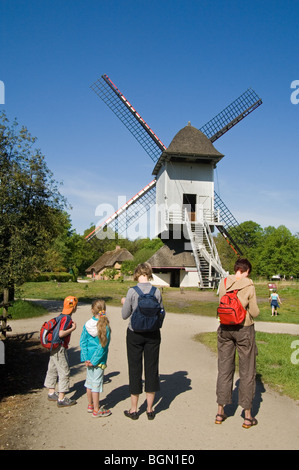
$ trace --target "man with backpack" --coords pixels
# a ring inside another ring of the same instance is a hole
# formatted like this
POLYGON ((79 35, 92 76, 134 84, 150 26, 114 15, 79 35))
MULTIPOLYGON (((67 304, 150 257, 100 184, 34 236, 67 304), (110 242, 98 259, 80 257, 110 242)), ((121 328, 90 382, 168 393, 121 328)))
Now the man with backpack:
POLYGON ((255 392, 256 362, 257 349, 255 339, 254 318, 259 315, 259 309, 257 303, 255 288, 252 281, 249 277, 252 267, 248 260, 239 258, 236 262, 234 268, 235 274, 221 280, 219 290, 220 304, 218 308, 218 312, 220 323, 218 330, 218 374, 216 391, 218 407, 215 424, 221 424, 227 417, 224 412, 224 405, 232 404, 232 393, 235 368, 235 354, 237 349, 239 359, 239 376, 238 403, 244 410, 244 421, 242 427, 248 429, 257 424, 257 420, 251 414, 252 404, 255 392), (245 308, 244 315, 241 313, 245 308))
POLYGON ((70 370, 67 355, 67 351, 70 340, 71 334, 76 328, 76 324, 72 319, 72 314, 77 310, 78 299, 73 296, 69 296, 64 299, 64 303, 62 312, 56 319, 56 325, 53 331, 52 347, 50 349, 50 356, 47 373, 44 385, 48 390, 48 401, 56 401, 58 407, 64 407, 76 404, 76 400, 72 400, 65 396, 65 393, 69 391, 69 384, 70 370), (57 381, 58 379, 58 394, 55 390, 57 381))

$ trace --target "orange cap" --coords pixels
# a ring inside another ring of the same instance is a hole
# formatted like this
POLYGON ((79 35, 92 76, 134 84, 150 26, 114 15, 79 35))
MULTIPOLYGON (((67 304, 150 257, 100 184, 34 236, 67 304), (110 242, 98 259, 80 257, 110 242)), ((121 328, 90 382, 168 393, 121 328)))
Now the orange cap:
POLYGON ((67 315, 68 314, 72 313, 73 309, 77 306, 78 303, 78 299, 76 297, 72 296, 69 296, 64 299, 64 304, 62 313, 67 315))

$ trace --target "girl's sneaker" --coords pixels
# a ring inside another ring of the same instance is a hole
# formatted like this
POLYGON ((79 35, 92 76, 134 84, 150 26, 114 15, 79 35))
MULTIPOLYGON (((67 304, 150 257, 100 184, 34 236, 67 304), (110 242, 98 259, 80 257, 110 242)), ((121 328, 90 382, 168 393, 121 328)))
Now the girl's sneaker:
POLYGON ((87 411, 88 413, 92 413, 94 410, 94 409, 93 405, 88 405, 87 411))
POLYGON ((76 400, 73 400, 65 396, 63 400, 57 400, 57 406, 60 407, 67 407, 75 405, 77 403, 76 400))
POLYGON ((101 408, 98 412, 93 411, 92 416, 96 418, 99 417, 106 417, 110 415, 111 415, 111 411, 109 409, 107 410, 103 408, 101 408))

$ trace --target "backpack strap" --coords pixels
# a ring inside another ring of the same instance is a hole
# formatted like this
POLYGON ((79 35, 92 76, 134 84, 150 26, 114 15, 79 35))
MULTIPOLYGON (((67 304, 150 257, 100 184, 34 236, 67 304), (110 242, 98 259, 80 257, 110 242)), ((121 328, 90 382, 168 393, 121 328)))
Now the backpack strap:
POLYGON ((59 333, 61 329, 61 324, 63 317, 67 317, 66 320, 64 327, 64 329, 68 329, 70 327, 72 320, 72 318, 68 315, 62 313, 55 317, 55 319, 57 323, 53 331, 52 339, 52 343, 58 341, 62 344, 64 339, 59 337, 59 333))
MULTIPOLYGON (((140 295, 142 296, 146 294, 136 285, 137 286, 133 286, 133 288, 137 293, 140 297, 140 295)), ((154 286, 152 286, 149 292, 150 295, 154 295, 154 292, 155 294, 157 288, 154 286)))
POLYGON ((154 295, 157 289, 155 286, 152 286, 152 287, 149 293, 150 295, 154 295))
POLYGON ((65 316, 66 318, 65 325, 65 329, 68 329, 72 321, 72 317, 69 315, 61 313, 56 318, 56 320, 59 325, 59 330, 62 321, 65 316))
POLYGON ((142 295, 140 296, 144 295, 144 294, 138 286, 136 285, 137 286, 133 286, 133 288, 137 293, 139 296, 142 295))

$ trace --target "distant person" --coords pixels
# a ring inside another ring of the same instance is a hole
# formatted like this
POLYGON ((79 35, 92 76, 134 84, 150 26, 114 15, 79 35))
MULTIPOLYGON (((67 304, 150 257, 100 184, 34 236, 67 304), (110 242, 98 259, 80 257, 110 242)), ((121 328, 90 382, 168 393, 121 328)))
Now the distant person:
POLYGON ((220 299, 227 291, 238 289, 238 297, 243 307, 247 310, 245 319, 242 325, 226 325, 220 324, 218 330, 218 373, 216 393, 217 397, 218 409, 215 421, 216 424, 221 424, 227 417, 224 412, 224 406, 232 403, 232 398, 233 380, 235 368, 235 354, 237 349, 239 360, 239 380, 238 403, 244 410, 244 421, 242 426, 247 429, 257 424, 257 420, 251 415, 252 404, 255 392, 256 362, 257 349, 255 339, 255 332, 253 319, 259 315, 259 309, 257 304, 255 288, 252 281, 249 277, 252 267, 250 262, 246 259, 238 259, 234 267, 235 274, 227 276, 226 289, 224 283, 224 278, 220 281, 219 294, 220 299))
MULTIPOLYGON (((153 408, 155 393, 160 389, 159 374, 159 357, 161 338, 160 329, 150 332, 137 332, 133 330, 131 322, 132 314, 138 306, 138 300, 139 296, 134 288, 129 288, 126 298, 121 298, 122 308, 122 319, 130 319, 128 325, 126 339, 129 376, 129 386, 131 397, 131 406, 129 410, 124 411, 125 416, 135 420, 139 418, 138 409, 137 411, 139 395, 142 393, 142 365, 144 359, 145 383, 145 388, 147 404, 147 408, 146 412, 149 420, 155 419, 155 412, 153 408)), ((149 293, 153 287, 149 281, 152 277, 152 270, 150 264, 144 263, 137 266, 134 273, 134 280, 138 282, 137 287, 145 294, 149 293)), ((155 288, 154 295, 163 309, 162 297, 159 289, 155 288)))
POLYGON ((56 401, 58 407, 63 407, 75 405, 76 401, 64 396, 69 390, 70 369, 68 361, 67 351, 71 336, 71 334, 76 328, 76 323, 72 320, 72 316, 77 310, 78 299, 73 296, 69 296, 64 299, 64 303, 62 312, 58 319, 60 319, 59 328, 59 338, 61 339, 61 343, 58 348, 50 352, 50 357, 46 376, 44 386, 48 388, 48 401, 56 401), (58 394, 55 390, 57 382, 58 380, 58 394))
POLYGON ((274 289, 273 292, 271 292, 269 299, 272 311, 271 317, 272 316, 277 316, 278 312, 277 311, 278 308, 280 308, 280 304, 282 303, 276 289, 274 289))
POLYGON ((103 299, 94 300, 91 308, 92 314, 92 318, 85 323, 80 339, 81 357, 81 361, 85 363, 87 370, 85 385, 87 394, 88 407, 87 410, 94 417, 106 417, 110 415, 112 411, 100 407, 100 395, 103 391, 104 371, 107 366, 107 361, 108 351, 111 335, 111 330, 108 318, 106 314, 106 305, 103 299))

